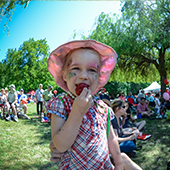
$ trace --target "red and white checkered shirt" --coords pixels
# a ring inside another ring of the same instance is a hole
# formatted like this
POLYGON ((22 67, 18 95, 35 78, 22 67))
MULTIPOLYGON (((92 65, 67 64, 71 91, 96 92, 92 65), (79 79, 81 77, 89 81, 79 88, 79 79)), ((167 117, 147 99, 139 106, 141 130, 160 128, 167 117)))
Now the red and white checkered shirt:
MULTIPOLYGON (((62 158, 58 169, 67 170, 113 170, 112 164, 111 164, 109 156, 108 144, 106 136, 107 126, 108 113, 106 104, 103 101, 99 100, 94 102, 95 103, 84 116, 83 119, 82 123, 79 129, 79 132, 76 139, 74 143, 71 147, 64 155, 62 158)), ((65 120, 67 120, 67 116, 70 114, 74 100, 67 95, 63 95, 61 101, 61 98, 53 98, 49 101, 48 106, 48 114, 55 114, 65 120)), ((110 120, 114 115, 113 111, 110 108, 109 112, 110 116, 110 120)))

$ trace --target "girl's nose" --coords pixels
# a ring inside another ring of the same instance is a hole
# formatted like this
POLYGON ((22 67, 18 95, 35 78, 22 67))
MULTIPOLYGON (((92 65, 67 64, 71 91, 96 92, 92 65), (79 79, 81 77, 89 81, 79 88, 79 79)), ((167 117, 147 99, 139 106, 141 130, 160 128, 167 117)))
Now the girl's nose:
POLYGON ((88 75, 87 71, 81 71, 79 77, 81 79, 88 79, 88 75))

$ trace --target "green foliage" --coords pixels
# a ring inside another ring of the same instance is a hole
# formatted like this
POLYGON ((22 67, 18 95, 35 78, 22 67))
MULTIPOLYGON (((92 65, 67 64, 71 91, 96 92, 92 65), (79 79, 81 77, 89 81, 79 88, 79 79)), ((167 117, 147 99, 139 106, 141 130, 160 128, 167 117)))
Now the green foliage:
POLYGON ((17 91, 21 88, 23 88, 27 91, 29 91, 33 89, 37 89, 39 84, 41 83, 43 84, 43 88, 48 88, 49 84, 49 81, 54 87, 55 83, 52 77, 47 68, 47 60, 49 53, 49 47, 45 39, 35 41, 33 38, 26 41, 20 46, 18 50, 16 49, 8 49, 7 56, 0 64, 2 65, 0 75, 1 82, 0 83, 0 87, 3 87, 8 86, 11 84, 15 84, 17 91))
POLYGON ((110 80, 112 81, 114 80, 123 82, 125 81, 132 82, 147 82, 160 81, 161 79, 162 92, 166 91, 165 90, 165 85, 163 82, 165 78, 170 78, 170 74, 169 73, 170 69, 168 65, 170 61, 170 33, 170 1, 129 1, 122 2, 122 15, 119 20, 116 15, 110 15, 101 13, 98 18, 94 25, 95 28, 87 38, 88 39, 94 39, 106 44, 112 47, 120 55, 120 59, 113 72, 111 75, 110 80))
POLYGON ((6 28, 9 33, 9 29, 7 24, 8 24, 9 21, 10 23, 13 13, 13 12, 15 9, 17 5, 24 6, 24 10, 28 5, 28 3, 32 0, 14 0, 16 1, 12 0, 12 1, 6 0, 4 0, 0 1, 0 23, 5 16, 7 20, 5 24, 4 23, 5 30, 6 28))
POLYGON ((141 83, 137 84, 139 83, 130 82, 126 82, 110 81, 112 82, 108 82, 105 86, 106 89, 112 97, 113 98, 117 97, 118 94, 123 91, 125 94, 126 97, 128 94, 128 92, 132 92, 132 94, 138 94, 140 89, 143 89, 150 85, 149 83, 141 83))

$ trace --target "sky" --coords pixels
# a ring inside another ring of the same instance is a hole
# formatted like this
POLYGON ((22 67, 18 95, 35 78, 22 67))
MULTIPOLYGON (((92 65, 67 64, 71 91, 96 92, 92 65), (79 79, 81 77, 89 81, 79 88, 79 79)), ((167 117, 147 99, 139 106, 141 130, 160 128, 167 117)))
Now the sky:
POLYGON ((52 51, 60 45, 69 41, 72 39, 74 32, 78 32, 80 36, 81 33, 87 36, 92 28, 93 25, 98 16, 103 12, 106 14, 115 13, 120 14, 120 1, 31 1, 26 9, 22 7, 18 6, 13 13, 12 20, 8 23, 9 29, 9 36, 7 35, 7 31, 4 31, 4 23, 6 22, 5 18, 1 21, 0 26, 0 62, 6 58, 7 50, 10 49, 18 49, 23 42, 29 40, 29 38, 34 38, 34 40, 44 39, 45 38, 50 48, 50 52, 52 51))

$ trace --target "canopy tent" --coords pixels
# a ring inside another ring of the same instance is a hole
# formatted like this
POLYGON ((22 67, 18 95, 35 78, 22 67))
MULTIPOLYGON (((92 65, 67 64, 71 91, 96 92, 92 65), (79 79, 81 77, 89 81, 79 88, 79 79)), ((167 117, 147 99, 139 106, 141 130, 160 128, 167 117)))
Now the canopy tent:
POLYGON ((160 92, 158 91, 162 88, 161 87, 156 81, 154 82, 149 86, 147 88, 143 89, 145 92, 146 93, 150 91, 155 92, 160 92))

